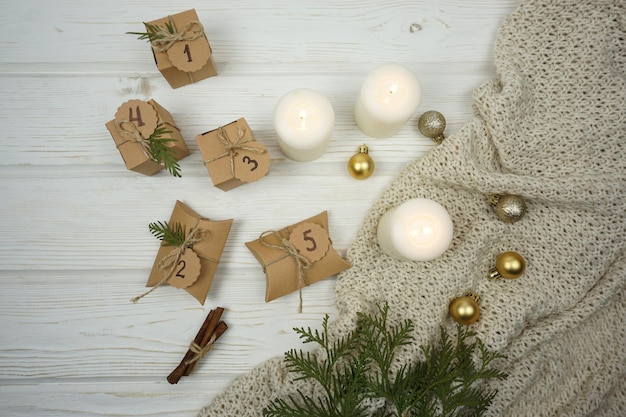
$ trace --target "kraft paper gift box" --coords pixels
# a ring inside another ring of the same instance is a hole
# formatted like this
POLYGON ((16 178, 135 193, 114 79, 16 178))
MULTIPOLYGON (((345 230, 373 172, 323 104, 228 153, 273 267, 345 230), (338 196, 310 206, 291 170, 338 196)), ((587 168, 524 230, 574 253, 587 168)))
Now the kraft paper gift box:
MULTIPOLYGON (((201 216, 182 202, 177 201, 168 223, 170 229, 178 227, 185 231, 186 240, 184 244, 179 247, 162 245, 158 251, 149 277, 146 286, 154 288, 166 284, 178 288, 182 288, 194 297, 203 305, 209 291, 233 221, 232 219, 217 221, 210 220, 201 216)), ((151 291, 132 299, 136 301, 151 291)))
POLYGON ((164 165, 152 157, 150 146, 150 138, 170 139, 165 145, 172 150, 174 158, 178 161, 189 155, 189 151, 183 138, 170 113, 155 101, 129 100, 121 105, 115 114, 115 118, 105 124, 113 139, 123 159, 127 169, 150 176, 164 169, 164 165), (166 132, 158 135, 159 129, 166 132))
POLYGON ((257 181, 263 177, 269 172, 270 163, 270 157, 264 146, 256 140, 252 131, 243 117, 226 125, 197 136, 196 140, 214 186, 227 191, 245 183, 257 181))
POLYGON ((164 17, 144 24, 149 33, 151 28, 158 28, 165 37, 164 39, 157 39, 151 41, 153 55, 157 68, 172 87, 176 88, 193 83, 217 75, 211 48, 202 25, 194 8, 180 13, 164 17))
POLYGON ((351 267, 351 264, 338 255, 332 246, 328 230, 328 216, 326 211, 317 215, 277 231, 264 232, 258 239, 245 244, 262 266, 266 274, 266 289, 265 302, 270 301, 295 291, 300 291, 304 287, 336 274, 351 267))

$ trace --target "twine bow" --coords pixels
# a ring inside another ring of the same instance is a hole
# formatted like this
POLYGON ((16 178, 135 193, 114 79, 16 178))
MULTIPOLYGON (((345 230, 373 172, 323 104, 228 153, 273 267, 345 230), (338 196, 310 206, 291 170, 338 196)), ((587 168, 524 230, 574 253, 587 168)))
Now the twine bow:
POLYGON ((299 302, 298 313, 302 313, 302 306, 303 302, 302 297, 302 287, 310 285, 306 277, 305 272, 311 265, 311 261, 299 253, 296 247, 284 236, 282 231, 266 231, 261 234, 259 238, 260 243, 266 247, 281 250, 286 254, 264 265, 265 267, 289 256, 296 262, 298 274, 299 294, 299 302), (272 235, 279 239, 280 244, 276 245, 269 243, 266 239, 266 237, 272 235))
POLYGON ((201 346, 194 342, 196 341, 192 341, 188 349, 193 353, 194 353, 194 357, 189 360, 185 362, 185 365, 189 365, 199 360, 207 354, 212 349, 215 342, 217 338, 215 332, 210 339, 204 347, 199 347, 201 346))
POLYGON ((116 127, 119 133, 128 139, 117 145, 117 148, 124 144, 128 142, 136 143, 140 145, 146 157, 156 162, 158 162, 152 154, 149 140, 144 138, 141 134, 136 125, 130 121, 125 119, 120 121, 116 123, 116 127), (129 126, 129 129, 128 129, 123 126, 129 126))
POLYGON ((261 149, 249 146, 245 146, 246 143, 255 141, 250 137, 246 137, 246 129, 239 127, 238 132, 237 139, 232 142, 224 129, 221 126, 218 130, 218 137, 224 146, 226 152, 204 161, 205 164, 215 161, 224 157, 230 157, 231 175, 235 178, 235 170, 234 159, 237 150, 244 150, 260 154, 264 153, 266 149, 261 149))
POLYGON ((204 30, 202 24, 198 21, 190 21, 186 23, 180 31, 176 30, 172 17, 169 15, 170 28, 162 26, 157 26, 155 29, 154 38, 151 42, 152 48, 157 52, 165 52, 173 46, 176 42, 183 41, 192 41, 199 38, 204 35, 204 30), (173 33, 168 29, 172 28, 173 33))
MULTIPOLYGON (((180 258, 187 248, 191 248, 194 244, 199 242, 206 238, 210 232, 205 229, 199 229, 198 225, 200 218, 196 222, 196 223, 180 246, 176 247, 158 262, 158 269, 163 271, 167 270, 163 278, 154 286, 149 290, 138 296, 131 299, 132 302, 135 303, 168 281, 171 277, 177 265, 180 258)), ((202 256, 201 258, 217 262, 216 261, 202 256)))

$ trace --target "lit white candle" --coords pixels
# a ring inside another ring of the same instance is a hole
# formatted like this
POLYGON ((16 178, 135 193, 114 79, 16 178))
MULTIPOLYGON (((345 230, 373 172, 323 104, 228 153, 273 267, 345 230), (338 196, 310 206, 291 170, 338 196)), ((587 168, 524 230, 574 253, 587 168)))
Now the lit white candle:
POLYGON ((356 104, 354 114, 356 123, 363 132, 369 136, 376 138, 388 138, 397 133, 415 113, 421 100, 421 86, 414 74, 407 68, 401 65, 392 63, 378 67, 368 74, 363 83, 356 104))
POLYGON ((274 116, 274 127, 277 134, 277 138, 280 149, 288 157, 297 161, 311 161, 318 158, 324 154, 331 139, 332 132, 334 127, 335 117, 333 106, 325 96, 313 90, 307 89, 298 89, 290 92, 283 96, 276 105, 274 116))
POLYGON ((377 233, 378 243, 383 251, 396 259, 414 261, 426 261, 435 259, 444 253, 450 246, 453 235, 453 223, 446 209, 435 201, 423 198, 415 198, 407 201, 387 211, 381 218, 378 225, 377 233))

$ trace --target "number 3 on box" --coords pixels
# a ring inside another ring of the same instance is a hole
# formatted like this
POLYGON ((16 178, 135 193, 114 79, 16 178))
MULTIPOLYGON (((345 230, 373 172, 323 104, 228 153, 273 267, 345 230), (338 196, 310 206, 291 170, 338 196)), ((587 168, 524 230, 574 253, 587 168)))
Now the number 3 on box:
POLYGON ((242 161, 248 165, 255 165, 249 170, 252 171, 256 170, 258 166, 258 162, 255 160, 250 158, 249 156, 245 155, 244 157, 243 155, 242 161))

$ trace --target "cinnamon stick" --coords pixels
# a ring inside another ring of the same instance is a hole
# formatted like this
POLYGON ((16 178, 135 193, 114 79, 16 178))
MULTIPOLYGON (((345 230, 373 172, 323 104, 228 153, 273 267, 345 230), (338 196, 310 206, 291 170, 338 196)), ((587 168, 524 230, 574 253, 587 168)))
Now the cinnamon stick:
MULTIPOLYGON (((224 310, 222 307, 218 307, 214 310, 211 310, 203 323, 194 339, 193 343, 200 345, 205 337, 206 334, 212 335, 215 331, 224 310)), ((170 384, 176 384, 185 373, 187 366, 187 362, 193 358, 195 353, 189 348, 178 366, 168 375, 167 379, 170 384)))
MULTIPOLYGON (((205 337, 199 345, 201 349, 204 349, 211 340, 212 337, 214 337, 213 343, 219 339, 222 335, 228 328, 227 324, 223 321, 220 321, 217 326, 214 333, 210 334, 206 333, 205 337)), ((188 364, 184 376, 189 376, 195 367, 198 362, 197 360, 188 364)), ((192 357, 190 360, 194 359, 192 357)))

